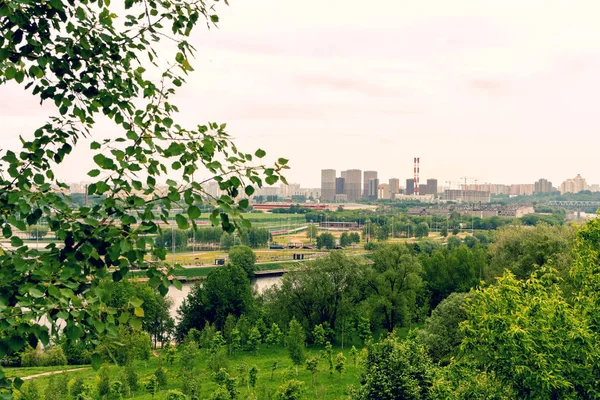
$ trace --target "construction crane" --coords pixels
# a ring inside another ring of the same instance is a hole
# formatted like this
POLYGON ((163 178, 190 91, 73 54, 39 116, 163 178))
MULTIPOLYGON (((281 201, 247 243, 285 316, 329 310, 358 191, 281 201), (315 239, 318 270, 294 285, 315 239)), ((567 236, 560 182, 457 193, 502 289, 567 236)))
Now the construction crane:
POLYGON ((468 189, 467 186, 467 179, 475 179, 471 177, 466 177, 466 176, 464 177, 460 177, 460 179, 464 179, 464 183, 463 190, 467 190, 468 189))

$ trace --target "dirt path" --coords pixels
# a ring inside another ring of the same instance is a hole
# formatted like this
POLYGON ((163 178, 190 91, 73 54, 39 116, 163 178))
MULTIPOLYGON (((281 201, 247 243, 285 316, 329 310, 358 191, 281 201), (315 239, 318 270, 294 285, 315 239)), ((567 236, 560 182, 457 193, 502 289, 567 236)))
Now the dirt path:
POLYGON ((51 371, 33 375, 28 376, 24 377, 21 377, 22 380, 27 380, 34 379, 40 377, 53 375, 58 374, 66 373, 90 369, 90 367, 84 367, 80 368, 77 368, 65 370, 57 371, 51 371))

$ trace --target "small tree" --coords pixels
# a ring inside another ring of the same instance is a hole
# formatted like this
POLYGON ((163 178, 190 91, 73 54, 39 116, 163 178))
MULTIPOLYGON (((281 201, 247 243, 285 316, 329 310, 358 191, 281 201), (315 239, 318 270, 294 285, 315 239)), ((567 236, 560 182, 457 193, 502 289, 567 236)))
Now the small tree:
POLYGON ((234 237, 230 233, 224 232, 223 233, 220 239, 220 246, 222 250, 228 250, 232 248, 234 244, 234 237))
POLYGON ((340 237, 340 246, 342 247, 346 247, 351 244, 351 240, 348 233, 344 231, 340 237))
POLYGON ((446 228, 445 226, 440 229, 440 235, 443 237, 447 237, 448 235, 448 231, 447 226, 446 228))
POLYGON ((108 369, 105 365, 98 371, 97 392, 101 398, 107 396, 110 390, 110 378, 108 369))
POLYGON ((317 225, 313 224, 309 224, 307 228, 307 237, 311 239, 313 239, 317 237, 318 233, 318 229, 317 225))
POLYGON ((121 400, 123 397, 123 383, 119 381, 113 381, 110 386, 109 395, 108 393, 107 399, 110 400, 121 400))
POLYGON ((297 380, 293 379, 285 382, 280 386, 275 394, 275 400, 301 400, 304 392, 304 383, 297 380))
POLYGON ((235 315, 231 314, 228 314, 223 329, 223 336, 228 346, 228 353, 232 355, 232 333, 236 326, 237 319, 236 319, 235 315))
POLYGON ((154 373, 155 377, 156 375, 158 385, 160 389, 165 389, 167 386, 168 382, 168 378, 167 371, 161 366, 159 366, 157 370, 154 373))
POLYGON ((314 356, 306 360, 306 364, 307 370, 311 371, 312 382, 312 386, 315 390, 316 391, 316 375, 318 372, 318 366, 320 359, 321 358, 317 355, 314 356))
POLYGON ((236 398, 237 394, 236 383, 235 379, 231 377, 228 373, 226 369, 222 368, 214 374, 213 378, 216 383, 226 388, 228 392, 231 399, 236 398))
POLYGON ((288 351, 290 358, 296 367, 296 377, 298 374, 298 366, 304 361, 305 357, 305 335, 303 327, 293 318, 289 324, 289 328, 286 340, 288 351))
POLYGON ((417 238, 428 237, 429 233, 429 227, 427 223, 425 222, 421 222, 416 226, 415 231, 415 235, 417 238))
POLYGON ((319 324, 314 327, 313 332, 313 342, 317 345, 321 345, 325 343, 325 329, 324 329, 322 324, 319 324))
POLYGON ((279 363, 276 359, 271 365, 271 380, 273 380, 274 371, 278 368, 279 364, 279 363))
POLYGON ((346 358, 342 352, 341 352, 336 355, 335 362, 335 369, 338 373, 341 381, 341 376, 343 372, 346 368, 346 358))
POLYGON ((325 346, 324 354, 329 364, 329 370, 330 374, 333 374, 334 368, 333 348, 330 342, 327 342, 325 346))
POLYGON ((159 390, 159 386, 157 378, 154 374, 152 375, 151 375, 146 383, 145 387, 148 393, 150 393, 153 399, 158 390, 159 390))
POLYGON ((241 348, 241 336, 240 331, 236 328, 235 327, 232 331, 231 336, 231 352, 234 353, 241 348))
POLYGON ((255 388, 257 380, 258 374, 259 369, 255 366, 252 366, 249 371, 249 378, 248 380, 250 387, 255 388))
POLYGON ((139 389, 139 376, 135 368, 135 366, 133 362, 129 362, 124 368, 124 376, 128 386, 133 393, 139 389))
POLYGON ((257 327, 252 327, 249 333, 248 340, 248 348, 249 350, 254 352, 255 355, 258 354, 258 349, 261 342, 261 336, 259 331, 257 327))
POLYGON ((179 391, 175 390, 169 390, 167 394, 166 400, 187 400, 187 396, 179 391))
POLYGON ((353 363, 353 365, 356 369, 357 365, 358 352, 355 346, 352 346, 351 350, 350 351, 350 355, 352 359, 353 363))
POLYGON ((266 337, 266 343, 271 344, 277 345, 281 342, 283 335, 279 327, 276 323, 272 323, 271 327, 266 337))
POLYGON ((41 400, 41 397, 37 382, 33 380, 29 380, 22 385, 20 392, 23 400, 41 400))
POLYGON ((333 249, 335 246, 335 240, 334 236, 330 233, 322 233, 317 237, 317 241, 316 243, 318 248, 320 249, 324 247, 327 249, 333 249))
POLYGON ((174 346, 170 345, 170 342, 167 342, 166 351, 166 361, 169 365, 173 365, 174 363, 177 352, 176 348, 174 346))
POLYGON ((228 254, 231 264, 236 265, 244 269, 249 276, 253 276, 255 269, 256 255, 250 247, 242 245, 231 247, 228 254))
POLYGON ((452 231, 453 236, 454 235, 458 235, 459 231, 459 228, 458 227, 454 227, 452 231))

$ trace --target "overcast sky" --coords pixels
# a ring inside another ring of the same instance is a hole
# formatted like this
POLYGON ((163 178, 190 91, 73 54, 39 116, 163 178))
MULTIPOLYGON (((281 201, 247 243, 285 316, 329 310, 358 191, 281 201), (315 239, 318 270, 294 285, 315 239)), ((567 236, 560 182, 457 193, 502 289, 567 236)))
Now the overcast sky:
MULTIPOLYGON (((228 123, 228 128, 243 151, 263 147, 269 155, 291 159, 288 180, 306 187, 319 187, 322 168, 377 170, 381 181, 395 176, 403 180, 412 176, 412 157, 421 157, 421 181, 433 177, 442 182, 467 176, 481 183, 530 183, 544 176, 556 185, 580 172, 590 183, 600 183, 599 153, 600 79, 600 3, 596 0, 439 1, 361 0, 230 0, 230 6, 218 9, 221 21, 217 30, 197 29, 193 41, 198 50, 192 75, 175 99, 180 106, 179 121, 192 125, 209 120, 228 123)), ((47 111, 39 109, 35 100, 15 86, 0 87, 0 117, 3 122, 1 148, 18 146, 17 134, 28 135, 47 118, 47 111)), ((67 181, 83 180, 91 163, 88 151, 80 148, 59 170, 67 181)), ((100 136, 114 128, 103 122, 94 133, 100 136)))

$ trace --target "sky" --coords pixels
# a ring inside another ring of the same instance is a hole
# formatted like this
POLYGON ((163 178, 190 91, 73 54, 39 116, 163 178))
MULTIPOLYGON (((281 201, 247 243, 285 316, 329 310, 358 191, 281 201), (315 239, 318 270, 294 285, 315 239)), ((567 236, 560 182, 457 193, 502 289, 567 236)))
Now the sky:
MULTIPOLYGON (((437 1, 371 0, 284 1, 278 0, 229 0, 230 6, 216 8, 220 18, 219 29, 197 29, 192 40, 198 51, 190 78, 174 99, 181 111, 176 121, 191 126, 209 121, 225 122, 240 149, 248 151, 263 147, 269 157, 290 159, 287 181, 300 183, 304 187, 320 187, 320 169, 347 169, 378 170, 381 182, 393 177, 403 180, 412 177, 413 157, 421 157, 421 181, 436 177, 440 185, 467 176, 469 182, 531 183, 544 176, 556 186, 579 173, 590 183, 600 183, 600 168, 596 167, 600 145, 598 106, 600 102, 600 1, 473 0, 437 1)), ((17 147, 19 134, 29 136, 47 117, 53 108, 39 106, 36 100, 18 87, 9 85, 0 88, 0 117, 4 128, 0 149, 17 147)), ((87 170, 93 168, 89 151, 84 144, 58 170, 65 181, 85 180, 87 170)), ((98 124, 94 136, 110 135, 115 128, 106 120, 98 124)))

